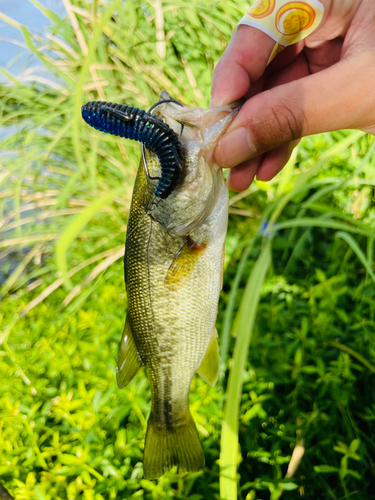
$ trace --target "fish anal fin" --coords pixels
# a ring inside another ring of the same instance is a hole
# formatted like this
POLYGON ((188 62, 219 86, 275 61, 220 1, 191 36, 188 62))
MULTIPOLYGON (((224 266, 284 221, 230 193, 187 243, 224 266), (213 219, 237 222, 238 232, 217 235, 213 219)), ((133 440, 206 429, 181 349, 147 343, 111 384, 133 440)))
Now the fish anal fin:
POLYGON ((173 261, 168 271, 165 281, 166 285, 171 286, 176 286, 180 284, 196 270, 198 260, 201 254, 206 249, 206 243, 200 243, 196 242, 189 236, 187 236, 185 243, 173 261))
POLYGON ((131 328, 129 317, 129 315, 127 315, 124 331, 121 342, 116 371, 117 377, 117 381, 119 388, 125 387, 134 377, 142 366, 143 364, 136 347, 131 328))
POLYGON ((202 378, 205 382, 212 386, 215 385, 218 377, 219 365, 219 348, 217 338, 217 332, 215 328, 208 347, 208 348, 201 364, 197 372, 202 378))
POLYGON ((191 415, 189 409, 178 424, 170 426, 163 425, 157 421, 152 411, 149 420, 146 434, 143 465, 144 463, 144 474, 146 479, 157 479, 173 467, 177 466, 179 472, 194 472, 202 469, 205 463, 204 454, 195 423, 191 415))

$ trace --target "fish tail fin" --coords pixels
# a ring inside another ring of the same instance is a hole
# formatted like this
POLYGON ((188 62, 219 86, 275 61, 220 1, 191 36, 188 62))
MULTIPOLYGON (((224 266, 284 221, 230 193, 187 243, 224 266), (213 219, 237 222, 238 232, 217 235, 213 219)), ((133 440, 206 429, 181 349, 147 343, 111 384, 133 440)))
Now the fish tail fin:
POLYGON ((197 471, 203 468, 205 462, 204 455, 195 423, 188 408, 182 420, 177 424, 166 427, 166 426, 159 423, 152 413, 149 418, 145 441, 144 458, 144 474, 146 479, 157 479, 169 470, 174 466, 178 467, 179 472, 190 472, 197 471))

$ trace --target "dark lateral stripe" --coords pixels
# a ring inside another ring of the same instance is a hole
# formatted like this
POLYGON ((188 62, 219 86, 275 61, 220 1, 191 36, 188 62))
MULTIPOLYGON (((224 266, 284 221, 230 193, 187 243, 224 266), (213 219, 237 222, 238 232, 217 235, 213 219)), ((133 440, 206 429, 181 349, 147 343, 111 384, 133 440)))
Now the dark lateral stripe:
POLYGON ((164 384, 164 397, 162 401, 162 414, 164 423, 167 428, 172 427, 172 416, 171 385, 171 375, 169 372, 169 376, 165 375, 164 384))

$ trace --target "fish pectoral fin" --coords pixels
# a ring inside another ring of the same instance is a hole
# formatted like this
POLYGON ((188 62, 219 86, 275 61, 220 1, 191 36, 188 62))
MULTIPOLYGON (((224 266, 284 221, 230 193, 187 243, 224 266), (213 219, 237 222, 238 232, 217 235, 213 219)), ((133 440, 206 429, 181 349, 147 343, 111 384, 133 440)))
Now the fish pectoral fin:
POLYGON ((119 388, 125 387, 134 377, 143 365, 142 361, 138 353, 131 328, 129 319, 129 315, 127 315, 124 331, 121 342, 116 371, 117 377, 117 381, 119 388))
POLYGON ((188 277, 196 270, 198 261, 201 254, 206 248, 206 243, 196 243, 190 236, 186 236, 186 241, 170 266, 167 274, 165 278, 165 284, 169 286, 176 286, 182 283, 184 279, 188 277))
POLYGON ((218 335, 215 328, 204 358, 197 372, 202 378, 205 382, 212 386, 215 385, 218 377, 219 367, 219 348, 217 339, 218 335))

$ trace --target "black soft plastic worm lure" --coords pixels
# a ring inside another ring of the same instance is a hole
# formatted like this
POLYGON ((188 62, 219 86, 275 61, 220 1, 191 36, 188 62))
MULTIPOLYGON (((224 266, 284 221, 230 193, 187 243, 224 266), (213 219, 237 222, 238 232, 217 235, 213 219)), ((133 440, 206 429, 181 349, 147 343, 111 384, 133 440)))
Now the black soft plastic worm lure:
POLYGON ((177 134, 165 122, 149 113, 153 108, 163 102, 176 102, 181 105, 178 101, 170 100, 157 103, 147 112, 138 108, 120 104, 97 101, 88 102, 82 108, 82 117, 88 124, 97 130, 121 137, 139 141, 158 156, 161 169, 161 177, 151 177, 148 172, 147 163, 143 153, 143 157, 147 176, 151 179, 159 181, 155 190, 155 196, 165 199, 169 196, 179 182, 182 173, 184 161, 183 149, 177 134))

